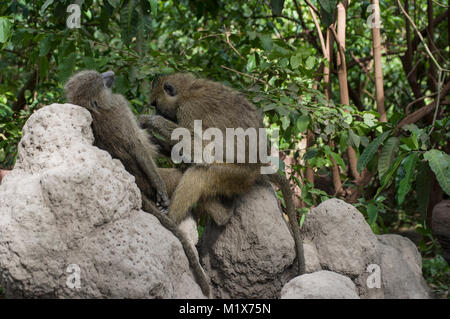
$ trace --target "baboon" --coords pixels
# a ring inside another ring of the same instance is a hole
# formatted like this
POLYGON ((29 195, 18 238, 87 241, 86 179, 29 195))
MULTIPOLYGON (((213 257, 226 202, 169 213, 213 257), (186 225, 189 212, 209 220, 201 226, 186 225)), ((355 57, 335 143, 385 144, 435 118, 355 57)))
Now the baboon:
MULTIPOLYGON (((262 115, 255 106, 251 103, 240 93, 219 83, 204 79, 200 79, 189 73, 178 73, 161 77, 156 80, 151 91, 150 104, 155 107, 157 115, 145 115, 140 117, 139 121, 142 127, 161 135, 166 141, 171 141, 171 135, 173 130, 180 127, 187 128, 194 135, 194 120, 202 120, 202 129, 217 128, 226 136, 226 128, 258 129, 263 127, 262 115)), ((210 164, 194 164, 187 169, 172 196, 168 214, 177 224, 184 218, 189 210, 195 203, 202 201, 215 207, 206 211, 214 214, 212 219, 228 221, 231 208, 224 206, 218 197, 232 198, 237 195, 247 192, 255 183, 265 180, 273 183, 279 187, 283 194, 291 227, 295 239, 299 274, 303 274, 305 270, 303 246, 289 182, 282 176, 277 173, 265 175, 259 173, 263 163, 221 163, 217 161, 210 164)))
POLYGON ((190 264, 204 294, 209 297, 210 293, 209 282, 203 270, 191 245, 172 220, 158 210, 150 199, 155 200, 162 209, 167 208, 169 204, 169 196, 174 190, 182 175, 174 169, 158 169, 153 160, 157 153, 157 147, 149 142, 147 133, 139 127, 137 121, 130 108, 126 99, 121 94, 112 94, 111 89, 114 82, 114 72, 110 71, 101 74, 95 71, 89 70, 79 72, 71 77, 65 85, 65 91, 68 102, 86 108, 91 114, 93 119, 92 126, 95 139, 95 145, 111 154, 111 156, 121 161, 128 172, 135 176, 137 184, 142 194, 143 209, 157 217, 163 226, 170 230, 180 241, 184 249, 190 264))

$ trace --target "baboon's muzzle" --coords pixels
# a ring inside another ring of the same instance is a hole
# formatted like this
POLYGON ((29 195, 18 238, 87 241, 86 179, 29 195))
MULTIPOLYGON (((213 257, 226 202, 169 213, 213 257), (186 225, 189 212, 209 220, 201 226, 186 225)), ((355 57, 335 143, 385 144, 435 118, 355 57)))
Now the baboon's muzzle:
POLYGON ((113 71, 106 71, 108 72, 101 73, 105 87, 109 89, 113 86, 115 78, 115 75, 113 71))

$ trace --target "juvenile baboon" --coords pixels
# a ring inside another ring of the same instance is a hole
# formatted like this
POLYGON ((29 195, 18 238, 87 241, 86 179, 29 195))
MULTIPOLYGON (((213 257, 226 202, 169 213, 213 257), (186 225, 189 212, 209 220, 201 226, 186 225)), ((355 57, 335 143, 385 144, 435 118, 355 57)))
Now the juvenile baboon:
POLYGON ((167 208, 169 204, 169 194, 166 188, 166 182, 170 191, 173 192, 176 185, 181 177, 181 173, 173 169, 157 169, 153 159, 157 153, 156 147, 150 143, 146 132, 140 128, 125 98, 121 94, 112 94, 111 89, 114 82, 114 73, 110 71, 100 74, 95 71, 89 70, 79 72, 70 78, 65 86, 66 95, 68 102, 86 108, 91 114, 93 119, 92 126, 96 146, 110 153, 112 157, 119 159, 123 164, 128 172, 135 176, 137 184, 142 194, 143 209, 157 217, 163 226, 170 230, 181 242, 191 266, 204 294, 209 297, 210 293, 209 282, 200 265, 196 255, 191 245, 172 220, 158 210, 153 204, 151 199, 155 200, 160 207, 167 208))
MULTIPOLYGON (((202 120, 202 129, 217 128, 226 136, 226 128, 241 128, 245 131, 249 128, 263 128, 262 115, 254 105, 238 92, 217 82, 197 78, 191 74, 178 73, 162 77, 157 80, 151 91, 151 105, 155 106, 158 115, 148 116, 141 116, 139 120, 142 127, 147 128, 159 134, 167 141, 171 141, 171 135, 173 130, 180 127, 187 128, 194 135, 194 120, 202 120)), ((280 188, 283 194, 296 246, 299 273, 303 274, 305 270, 303 247, 289 183, 284 177, 278 174, 261 175, 260 170, 262 163, 240 163, 226 163, 214 162, 210 164, 194 164, 186 170, 171 199, 171 204, 169 210, 169 217, 178 223, 184 218, 191 207, 200 200, 215 207, 208 209, 215 221, 220 220, 228 221, 230 211, 227 207, 223 206, 218 197, 232 198, 247 191, 256 183, 262 180, 266 180, 275 184, 280 188)))

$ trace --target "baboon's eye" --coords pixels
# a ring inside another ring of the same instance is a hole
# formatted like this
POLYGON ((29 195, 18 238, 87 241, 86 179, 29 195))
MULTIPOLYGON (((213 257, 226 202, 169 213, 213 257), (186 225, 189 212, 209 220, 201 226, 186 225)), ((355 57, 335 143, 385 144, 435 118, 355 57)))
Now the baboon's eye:
POLYGON ((164 84, 164 89, 166 93, 170 96, 172 96, 172 97, 176 95, 176 88, 171 84, 167 82, 165 83, 164 84))

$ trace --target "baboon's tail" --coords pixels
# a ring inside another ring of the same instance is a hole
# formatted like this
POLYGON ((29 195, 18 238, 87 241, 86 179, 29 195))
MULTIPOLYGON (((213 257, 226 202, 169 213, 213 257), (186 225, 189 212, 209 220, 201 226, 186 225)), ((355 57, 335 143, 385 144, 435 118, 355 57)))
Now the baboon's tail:
POLYGON ((288 180, 283 176, 277 173, 272 174, 261 175, 266 177, 269 182, 273 183, 278 186, 281 190, 283 195, 286 206, 288 216, 290 225, 292 229, 294 239, 296 247, 298 268, 298 274, 301 275, 305 273, 305 264, 303 244, 302 240, 300 236, 300 232, 299 225, 297 220, 297 216, 293 200, 293 196, 288 180))
POLYGON ((175 223, 168 217, 164 214, 160 212, 150 200, 143 194, 142 195, 143 210, 155 216, 159 220, 162 225, 170 231, 178 238, 181 243, 189 262, 191 268, 202 291, 204 295, 210 298, 210 289, 209 280, 206 275, 193 249, 191 244, 185 236, 179 229, 175 223))

